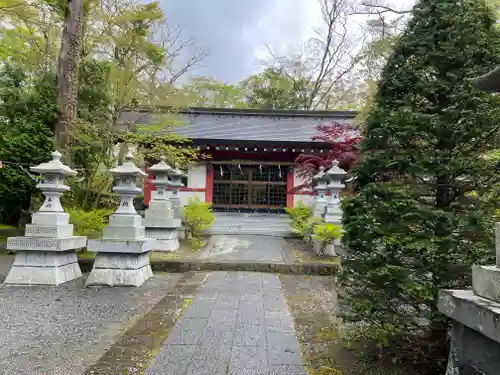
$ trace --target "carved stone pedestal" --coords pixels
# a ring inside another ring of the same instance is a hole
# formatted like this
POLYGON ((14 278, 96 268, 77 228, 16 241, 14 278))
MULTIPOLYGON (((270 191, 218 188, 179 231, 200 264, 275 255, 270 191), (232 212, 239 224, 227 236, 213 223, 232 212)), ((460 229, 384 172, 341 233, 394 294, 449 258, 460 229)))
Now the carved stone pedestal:
POLYGON ((149 248, 144 245, 144 243, 135 241, 131 242, 116 241, 89 241, 89 246, 92 250, 97 252, 92 271, 87 280, 86 286, 98 286, 102 285, 111 286, 131 286, 138 287, 153 276, 149 260, 149 248))

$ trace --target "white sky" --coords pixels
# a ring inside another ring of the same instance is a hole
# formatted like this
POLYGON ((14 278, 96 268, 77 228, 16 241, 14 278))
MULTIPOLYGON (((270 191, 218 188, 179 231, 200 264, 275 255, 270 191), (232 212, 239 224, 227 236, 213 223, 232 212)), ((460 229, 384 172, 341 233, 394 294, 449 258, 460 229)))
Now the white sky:
MULTIPOLYGON (((319 24, 321 15, 319 3, 315 0, 182 0, 160 0, 163 8, 170 21, 181 26, 187 35, 193 36, 197 43, 208 51, 209 56, 195 74, 212 76, 221 81, 236 82, 261 70, 258 62, 263 46, 270 45, 275 47, 296 44, 306 40, 312 35, 319 24)), ((399 9, 410 8, 416 0, 386 0, 393 3, 399 9)), ((351 22, 355 28, 356 19, 351 22)))

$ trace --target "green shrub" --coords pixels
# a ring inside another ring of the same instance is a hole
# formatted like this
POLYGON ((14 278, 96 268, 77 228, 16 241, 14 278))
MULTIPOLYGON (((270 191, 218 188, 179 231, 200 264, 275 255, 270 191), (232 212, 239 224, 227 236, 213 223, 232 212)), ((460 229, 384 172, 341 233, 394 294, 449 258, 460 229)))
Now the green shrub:
POLYGON ((187 204, 183 209, 184 224, 192 238, 192 245, 197 248, 201 247, 205 244, 202 240, 202 231, 210 228, 213 224, 215 220, 215 216, 210 208, 212 204, 201 202, 199 198, 195 197, 196 198, 190 198, 187 204))
POLYGON ((108 217, 115 211, 111 209, 101 209, 86 211, 80 208, 73 208, 68 211, 70 218, 70 223, 74 225, 74 235, 82 236, 86 236, 90 238, 95 238, 99 237, 103 229, 108 223, 108 217))
POLYGON ((331 243, 335 240, 340 238, 342 234, 342 229, 340 225, 339 225, 323 222, 313 227, 313 231, 314 235, 313 238, 321 242, 322 248, 331 243))
POLYGON ((496 25, 496 16, 483 0, 465 0, 458 3, 452 0, 418 1, 406 30, 398 40, 379 79, 373 107, 368 114, 362 128, 361 157, 355 169, 354 195, 343 200, 343 244, 349 251, 336 277, 345 321, 366 322, 373 330, 373 336, 380 346, 395 345, 397 349, 387 357, 424 367, 418 372, 427 374, 444 373, 448 357, 448 339, 449 319, 439 311, 438 303, 440 289, 464 289, 470 286, 472 265, 494 263, 494 245, 491 221, 496 206, 487 199, 499 182, 497 163, 484 156, 498 149, 500 133, 496 127, 499 116, 500 97, 476 90, 466 78, 486 73, 500 64, 500 30, 496 25))
POLYGON ((315 218, 311 216, 313 212, 311 207, 304 204, 303 202, 299 201, 295 207, 289 208, 285 208, 286 213, 290 216, 292 221, 291 226, 291 231, 302 239, 310 240, 313 231, 314 226, 318 224, 322 221, 321 218, 315 218))

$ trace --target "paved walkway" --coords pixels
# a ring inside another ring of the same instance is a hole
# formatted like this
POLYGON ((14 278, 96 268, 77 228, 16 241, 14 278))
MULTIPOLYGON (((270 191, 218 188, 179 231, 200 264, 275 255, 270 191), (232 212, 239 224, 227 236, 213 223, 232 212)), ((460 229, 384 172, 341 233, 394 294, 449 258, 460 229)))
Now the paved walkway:
POLYGON ((144 375, 308 375, 301 357, 299 343, 296 336, 293 319, 287 306, 280 281, 276 275, 244 272, 212 272, 207 277, 202 287, 173 329, 150 367, 146 371, 144 375))
POLYGON ((218 261, 264 262, 279 263, 285 263, 287 258, 291 256, 286 243, 283 238, 275 237, 252 235, 214 235, 209 243, 207 251, 204 257, 211 260, 218 261))

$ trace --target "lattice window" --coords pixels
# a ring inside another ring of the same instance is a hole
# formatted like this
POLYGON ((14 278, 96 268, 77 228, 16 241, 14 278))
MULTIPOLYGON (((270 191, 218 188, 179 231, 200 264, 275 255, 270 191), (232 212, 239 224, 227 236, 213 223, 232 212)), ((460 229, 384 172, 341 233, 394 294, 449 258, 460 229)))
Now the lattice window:
POLYGON ((269 198, 269 205, 274 206, 286 206, 286 186, 280 185, 270 185, 269 198))
POLYGON ((227 184, 222 184, 214 183, 213 196, 213 203, 216 204, 227 205, 231 204, 230 197, 231 189, 231 185, 226 183, 227 184))
POLYGON ((234 205, 248 205, 248 185, 244 184, 232 184, 231 187, 231 204, 234 205))

